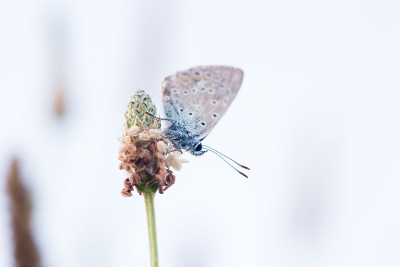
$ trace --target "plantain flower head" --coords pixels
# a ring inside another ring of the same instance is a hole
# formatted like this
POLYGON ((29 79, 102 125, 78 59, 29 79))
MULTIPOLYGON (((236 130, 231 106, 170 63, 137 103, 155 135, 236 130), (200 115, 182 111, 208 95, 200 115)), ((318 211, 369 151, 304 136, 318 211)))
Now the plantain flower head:
POLYGON ((161 130, 161 125, 160 120, 156 117, 157 113, 156 108, 152 102, 150 97, 143 91, 137 91, 130 97, 127 109, 125 113, 125 123, 122 135, 120 139, 121 144, 118 157, 121 162, 119 168, 125 170, 129 177, 124 180, 124 188, 121 193, 123 196, 128 197, 132 196, 132 192, 136 186, 138 193, 157 190, 162 193, 175 183, 175 176, 169 168, 171 167, 178 171, 182 168, 182 163, 189 162, 184 159, 180 159, 181 152, 175 150, 172 143, 165 137, 165 132, 161 130))

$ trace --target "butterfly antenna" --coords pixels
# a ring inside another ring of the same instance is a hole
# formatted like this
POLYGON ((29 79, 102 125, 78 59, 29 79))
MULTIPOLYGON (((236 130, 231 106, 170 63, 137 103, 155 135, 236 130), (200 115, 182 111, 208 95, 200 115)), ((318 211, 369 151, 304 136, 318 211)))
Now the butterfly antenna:
POLYGON ((245 169, 250 170, 250 168, 240 164, 234 160, 225 155, 218 151, 208 146, 204 145, 202 146, 204 147, 215 153, 218 153, 219 155, 224 157, 230 160, 235 163, 239 166, 245 169))
POLYGON ((239 173, 245 177, 247 178, 249 177, 245 174, 241 172, 232 165, 225 159, 220 155, 215 152, 216 151, 210 150, 208 150, 210 151, 219 157, 224 161, 230 166, 234 169, 239 173))

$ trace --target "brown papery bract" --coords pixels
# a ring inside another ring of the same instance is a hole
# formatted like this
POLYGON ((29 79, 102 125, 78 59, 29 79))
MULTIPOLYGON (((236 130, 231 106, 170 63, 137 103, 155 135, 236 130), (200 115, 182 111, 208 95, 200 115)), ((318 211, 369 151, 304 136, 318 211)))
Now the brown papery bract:
POLYGON ((124 188, 121 193, 123 196, 128 197, 132 195, 133 187, 144 183, 149 184, 158 184, 160 188, 165 188, 162 192, 172 184, 166 184, 167 176, 167 170, 164 164, 164 157, 158 149, 156 139, 152 139, 148 141, 142 140, 137 137, 132 137, 132 143, 128 144, 123 144, 120 150, 119 158, 122 162, 120 164, 120 169, 124 169, 130 176, 128 180, 132 186, 132 190, 126 186, 127 180, 124 181, 124 188))

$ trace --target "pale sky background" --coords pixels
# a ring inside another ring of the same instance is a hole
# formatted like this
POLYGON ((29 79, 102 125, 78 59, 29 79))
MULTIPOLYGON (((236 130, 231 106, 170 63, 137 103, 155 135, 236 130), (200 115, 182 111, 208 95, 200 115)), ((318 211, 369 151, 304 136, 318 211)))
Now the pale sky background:
POLYGON ((191 161, 177 175, 177 183, 163 195, 156 195, 156 209, 160 267, 241 267, 254 266, 285 267, 340 266, 387 267, 400 265, 400 2, 392 0, 346 1, 207 1, 56 1, 0 0, 0 266, 12 266, 10 222, 5 192, 5 181, 13 155, 20 159, 23 177, 32 194, 34 208, 33 229, 45 267, 130 266, 149 266, 148 240, 143 199, 135 193, 130 199, 121 197, 124 175, 118 168, 117 152, 126 104, 131 93, 140 89, 148 91, 161 112, 160 89, 163 78, 177 71, 200 65, 230 65, 244 69, 245 77, 238 95, 227 113, 204 143, 251 167, 247 180, 210 152, 202 157, 183 156, 191 161), (54 79, 58 72, 64 78, 66 89, 66 116, 58 121, 53 113, 54 79))

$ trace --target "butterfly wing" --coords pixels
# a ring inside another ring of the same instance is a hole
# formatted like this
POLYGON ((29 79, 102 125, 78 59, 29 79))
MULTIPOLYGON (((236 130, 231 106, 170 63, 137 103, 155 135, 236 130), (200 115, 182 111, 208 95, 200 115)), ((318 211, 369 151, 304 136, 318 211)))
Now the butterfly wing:
POLYGON ((200 138, 204 138, 215 126, 220 119, 225 113, 227 109, 235 97, 241 85, 243 77, 243 72, 241 69, 225 66, 200 66, 184 71, 178 72, 174 75, 165 78, 162 87, 162 95, 166 116, 171 119, 177 121, 182 125, 190 132, 200 138))

